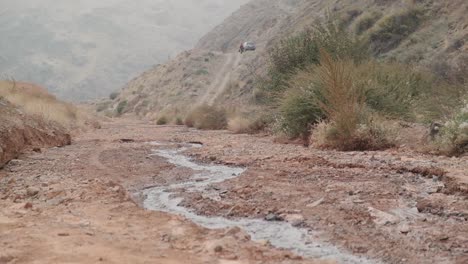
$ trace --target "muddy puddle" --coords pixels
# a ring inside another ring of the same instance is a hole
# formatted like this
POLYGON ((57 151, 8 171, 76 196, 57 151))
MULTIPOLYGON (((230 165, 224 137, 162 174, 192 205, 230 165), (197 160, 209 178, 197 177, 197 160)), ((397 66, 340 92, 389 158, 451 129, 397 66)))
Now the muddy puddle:
POLYGON ((197 224, 210 229, 217 229, 239 227, 249 234, 254 241, 268 240, 274 247, 289 250, 301 256, 316 259, 331 259, 336 260, 340 263, 378 263, 376 261, 352 255, 330 244, 320 241, 320 234, 309 230, 295 227, 286 222, 272 222, 259 219, 229 219, 221 217, 209 217, 197 214, 186 208, 178 205, 184 200, 174 194, 182 188, 187 192, 199 192, 212 199, 221 199, 216 190, 207 187, 212 184, 219 183, 240 176, 246 169, 217 165, 209 165, 196 163, 182 153, 188 149, 203 146, 195 144, 188 144, 183 146, 169 145, 153 142, 153 155, 165 158, 174 165, 192 169, 194 173, 190 180, 185 182, 171 185, 151 188, 143 191, 144 200, 143 205, 146 209, 181 215, 197 224))

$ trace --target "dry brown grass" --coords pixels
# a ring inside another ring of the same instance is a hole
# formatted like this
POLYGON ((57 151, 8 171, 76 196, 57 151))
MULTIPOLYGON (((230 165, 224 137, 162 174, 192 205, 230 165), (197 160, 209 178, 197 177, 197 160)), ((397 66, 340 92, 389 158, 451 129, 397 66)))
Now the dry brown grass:
POLYGON ((319 105, 326 114, 329 120, 335 123, 335 127, 338 131, 337 136, 340 141, 346 142, 346 139, 351 137, 358 127, 365 103, 365 98, 362 93, 353 83, 353 72, 354 64, 350 62, 335 60, 326 51, 321 50, 321 66, 318 71, 318 75, 324 88, 323 94, 324 100, 319 105))
POLYGON ((77 127, 82 126, 89 121, 90 117, 87 113, 79 110, 71 104, 58 100, 52 95, 48 93, 45 89, 35 85, 26 83, 21 83, 13 81, 0 81, 0 96, 14 105, 22 109, 26 114, 38 116, 48 121, 54 122, 68 128, 77 127))
POLYGON ((185 125, 189 127, 194 127, 198 129, 209 130, 219 130, 227 128, 227 114, 225 109, 207 105, 201 105, 192 110, 190 114, 188 114, 185 120, 185 125))

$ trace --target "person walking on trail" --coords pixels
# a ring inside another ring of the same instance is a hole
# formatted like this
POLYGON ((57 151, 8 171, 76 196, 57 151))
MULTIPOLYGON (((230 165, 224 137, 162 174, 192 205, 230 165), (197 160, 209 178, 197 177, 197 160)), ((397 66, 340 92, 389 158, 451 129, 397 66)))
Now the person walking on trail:
POLYGON ((239 49, 239 52, 242 54, 244 51, 244 46, 242 42, 239 49))

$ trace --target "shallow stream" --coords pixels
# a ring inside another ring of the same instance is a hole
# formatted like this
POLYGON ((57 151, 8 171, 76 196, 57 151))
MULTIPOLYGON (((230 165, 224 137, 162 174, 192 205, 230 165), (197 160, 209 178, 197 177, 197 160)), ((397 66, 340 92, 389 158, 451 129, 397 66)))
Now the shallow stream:
POLYGON ((210 229, 219 229, 224 228, 239 227, 245 231, 256 241, 267 240, 275 247, 289 250, 301 256, 316 259, 333 259, 339 261, 339 263, 374 263, 376 262, 362 257, 355 256, 340 249, 328 243, 321 242, 318 233, 312 232, 305 229, 295 227, 286 222, 274 222, 257 219, 229 219, 221 217, 209 217, 197 214, 186 208, 179 205, 183 199, 175 195, 175 190, 182 188, 187 192, 199 192, 213 199, 219 199, 219 195, 211 188, 207 188, 210 184, 219 183, 240 176, 246 169, 240 168, 217 165, 207 165, 194 162, 188 157, 182 154, 185 151, 190 148, 201 147, 201 145, 193 144, 188 144, 182 147, 172 148, 177 145, 166 145, 155 142, 151 143, 155 148, 152 154, 164 158, 173 165, 192 169, 195 173, 188 181, 167 186, 146 189, 143 194, 145 198, 143 204, 146 209, 157 211, 161 211, 181 215, 197 224, 210 229))

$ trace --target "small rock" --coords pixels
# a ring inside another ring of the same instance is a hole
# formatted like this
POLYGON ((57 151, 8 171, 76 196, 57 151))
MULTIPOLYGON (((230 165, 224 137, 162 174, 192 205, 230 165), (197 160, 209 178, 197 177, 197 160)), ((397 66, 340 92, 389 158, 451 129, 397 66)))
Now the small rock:
POLYGON ((56 234, 61 237, 65 237, 70 236, 70 234, 65 232, 60 233, 56 234))
POLYGON ((267 215, 266 215, 264 219, 267 221, 283 221, 283 217, 282 219, 279 215, 271 213, 267 215))
POLYGON ((16 166, 21 164, 23 161, 18 159, 15 159, 11 160, 9 163, 8 161, 8 165, 12 166, 16 166))
POLYGON ((304 223, 304 217, 302 215, 298 214, 288 214, 290 215, 286 215, 284 219, 289 223, 292 223, 290 224, 297 227, 304 223))
POLYGON ((39 189, 35 187, 28 187, 26 191, 27 196, 31 197, 33 196, 37 196, 35 195, 39 194, 40 189, 39 189))
POLYGON ((258 241, 257 241, 260 245, 265 246, 270 246, 271 244, 269 240, 260 240, 258 241))
POLYGON ((443 235, 445 234, 441 235, 438 237, 438 240, 442 241, 446 241, 450 238, 449 237, 448 235, 443 235))
POLYGON ((33 148, 33 151, 37 153, 41 153, 41 151, 42 153, 41 148, 33 148))
POLYGON ((305 206, 311 208, 316 207, 323 203, 324 199, 325 198, 322 198, 310 204, 309 204, 305 206))
POLYGON ((365 201, 360 199, 355 199, 357 200, 353 200, 353 203, 357 204, 361 204, 365 203, 365 201))
POLYGON ((399 230, 400 233, 404 234, 408 234, 411 230, 409 226, 405 224, 401 226, 400 226, 398 230, 399 230))
POLYGON ((32 209, 33 208, 33 204, 29 202, 28 202, 24 205, 24 209, 32 209))
POLYGON ((114 192, 119 192, 120 190, 120 186, 115 186, 110 189, 114 192))
POLYGON ((214 252, 219 253, 223 251, 223 247, 221 245, 217 245, 216 247, 215 245, 214 252))

